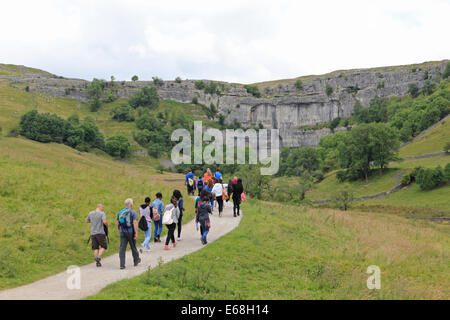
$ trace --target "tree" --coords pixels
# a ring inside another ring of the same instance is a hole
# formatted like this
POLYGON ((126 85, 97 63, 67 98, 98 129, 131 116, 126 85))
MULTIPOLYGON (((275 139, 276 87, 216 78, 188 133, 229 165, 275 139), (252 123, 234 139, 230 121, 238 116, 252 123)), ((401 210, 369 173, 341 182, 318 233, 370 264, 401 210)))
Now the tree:
POLYGON ((442 74, 442 78, 445 79, 449 77, 450 75, 450 62, 448 62, 444 71, 442 74))
POLYGON ((354 199, 353 193, 349 187, 345 185, 345 187, 338 191, 334 193, 332 197, 332 201, 335 205, 337 207, 340 209, 345 211, 349 209, 351 203, 354 199))
POLYGON ((203 80, 198 80, 200 81, 196 81, 195 80, 194 85, 197 90, 203 90, 205 88, 205 84, 203 80))
POLYGON ((398 131, 390 126, 384 123, 379 123, 375 124, 371 124, 369 128, 370 135, 369 140, 371 157, 373 160, 374 165, 380 167, 380 176, 383 170, 389 162, 395 159, 396 152, 399 148, 400 144, 398 131))
POLYGON ((157 108, 159 104, 159 97, 157 91, 157 89, 153 86, 149 87, 145 86, 147 87, 144 87, 129 98, 129 104, 134 108, 143 107, 147 107, 153 109, 157 108))
POLYGON ((183 80, 179 77, 176 77, 175 80, 176 83, 181 83, 182 81, 183 80))
POLYGON ((124 102, 117 106, 111 109, 110 114, 112 117, 112 119, 119 121, 117 122, 122 122, 126 121, 127 122, 131 122, 135 120, 134 111, 132 107, 128 104, 124 102))
POLYGON ((310 190, 312 188, 314 181, 313 177, 311 176, 309 172, 303 172, 299 178, 298 183, 299 181, 300 195, 300 200, 304 200, 305 198, 306 192, 310 190))
POLYGON ((90 109, 93 113, 94 112, 98 111, 101 105, 101 104, 100 100, 104 90, 105 84, 104 80, 101 80, 94 78, 92 82, 88 85, 86 92, 89 99, 89 103, 90 109))
POLYGON ((129 153, 131 145, 126 137, 122 135, 117 135, 107 139, 105 146, 106 150, 107 153, 114 157, 118 157, 123 158, 129 153))
POLYGON ((299 90, 303 89, 303 84, 301 80, 299 78, 297 81, 296 79, 295 86, 297 90, 299 90))
POLYGON ((140 80, 139 79, 137 75, 134 75, 131 79, 133 82, 140 80))

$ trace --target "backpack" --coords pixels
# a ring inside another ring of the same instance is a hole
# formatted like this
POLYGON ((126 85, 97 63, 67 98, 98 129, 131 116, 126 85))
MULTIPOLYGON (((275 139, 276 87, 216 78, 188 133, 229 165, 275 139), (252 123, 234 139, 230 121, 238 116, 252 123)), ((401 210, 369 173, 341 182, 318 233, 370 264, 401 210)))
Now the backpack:
POLYGON ((146 231, 148 230, 148 223, 146 218, 144 217, 146 216, 141 216, 141 217, 138 224, 139 229, 140 229, 145 232, 146 231))
POLYGON ((227 189, 224 188, 222 183, 222 191, 223 189, 222 194, 222 199, 224 200, 228 200, 229 198, 227 189))
POLYGON ((127 208, 123 209, 119 212, 118 222, 119 220, 119 226, 126 229, 132 227, 131 214, 131 209, 127 208))
POLYGON ((188 179, 188 184, 191 188, 194 184, 194 183, 193 179, 189 178, 188 179))
POLYGON ((151 207, 153 217, 152 220, 155 221, 159 221, 160 219, 160 215, 157 208, 153 207, 151 207))
POLYGON ((197 182, 197 186, 198 190, 204 189, 203 188, 203 180, 201 179, 200 178, 197 182))
POLYGON ((162 223, 162 224, 169 225, 174 223, 172 216, 173 211, 177 208, 175 207, 171 208, 173 209, 167 210, 165 211, 163 216, 162 223))
POLYGON ((246 195, 243 193, 241 193, 241 200, 242 202, 246 200, 246 195))

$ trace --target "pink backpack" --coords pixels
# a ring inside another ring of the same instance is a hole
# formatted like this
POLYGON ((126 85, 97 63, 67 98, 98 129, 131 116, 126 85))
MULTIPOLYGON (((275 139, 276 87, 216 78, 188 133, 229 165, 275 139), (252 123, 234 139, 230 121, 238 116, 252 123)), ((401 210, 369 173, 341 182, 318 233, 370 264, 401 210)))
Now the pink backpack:
POLYGON ((246 195, 243 193, 241 193, 241 201, 245 201, 246 199, 246 195))

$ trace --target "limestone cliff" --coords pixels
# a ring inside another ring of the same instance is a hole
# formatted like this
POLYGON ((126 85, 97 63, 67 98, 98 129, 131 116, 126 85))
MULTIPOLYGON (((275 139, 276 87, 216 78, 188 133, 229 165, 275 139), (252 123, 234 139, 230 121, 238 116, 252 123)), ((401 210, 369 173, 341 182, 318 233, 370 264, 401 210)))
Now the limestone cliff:
MULTIPOLYGON (((301 77, 296 79, 284 80, 255 84, 259 87, 262 95, 258 98, 249 94, 243 85, 218 82, 219 94, 205 94, 203 90, 196 90, 194 80, 185 80, 180 83, 173 81, 165 81, 162 85, 157 87, 160 98, 189 103, 196 97, 199 103, 206 105, 215 104, 227 123, 239 122, 244 127, 254 127, 260 125, 266 128, 279 128, 283 146, 293 147, 317 145, 321 137, 331 133, 330 129, 310 130, 303 130, 299 127, 326 123, 337 117, 344 118, 349 117, 352 113, 355 102, 359 100, 363 106, 368 106, 370 100, 376 95, 382 97, 408 95, 408 84, 415 83, 419 89, 423 87, 426 80, 437 81, 444 70, 448 60, 437 62, 429 62, 416 65, 337 71, 325 75, 301 77), (295 82, 301 79, 301 87, 295 82), (327 87, 331 88, 327 94, 327 87)), ((48 74, 25 73, 19 76, 4 76, 0 74, 0 78, 11 80, 13 85, 28 83, 29 91, 37 91, 87 102, 86 89, 88 81, 76 79, 69 79, 48 74)), ((116 81, 114 87, 118 97, 126 98, 144 86, 153 85, 153 82, 141 81, 132 82, 116 81)), ((211 81, 205 80, 206 85, 211 81)))

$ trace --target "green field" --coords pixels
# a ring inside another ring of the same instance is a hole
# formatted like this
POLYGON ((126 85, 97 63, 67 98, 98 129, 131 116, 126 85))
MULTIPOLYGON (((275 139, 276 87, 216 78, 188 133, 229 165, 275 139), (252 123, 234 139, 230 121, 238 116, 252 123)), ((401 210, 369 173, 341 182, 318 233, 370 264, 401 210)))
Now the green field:
POLYGON ((448 299, 450 295, 449 267, 450 240, 447 226, 420 220, 411 220, 387 214, 373 214, 355 211, 345 212, 328 209, 310 209, 267 202, 249 201, 243 205, 244 216, 238 228, 199 251, 156 268, 138 277, 112 284, 90 299, 207 299, 448 299), (381 290, 368 290, 366 286, 367 275, 366 270, 369 265, 378 265, 381 270, 381 290))
POLYGON ((450 143, 450 120, 446 120, 430 131, 423 136, 418 139, 414 142, 406 146, 400 150, 400 157, 419 155, 438 152, 443 152, 446 143, 450 143))
MULTIPOLYGON (((129 197, 134 198, 136 209, 147 195, 154 199, 156 192, 161 191, 166 202, 176 187, 185 193, 183 182, 166 182, 165 179, 181 178, 179 174, 158 174, 151 166, 135 164, 125 164, 114 160, 106 155, 95 155, 91 153, 82 153, 61 144, 44 144, 19 138, 0 138, 0 215, 9 223, 3 223, 0 227, 0 289, 13 287, 40 279, 64 270, 71 264, 81 265, 93 262, 90 247, 86 244, 91 228, 85 221, 87 215, 99 203, 104 203, 108 221, 113 224, 116 213, 123 207, 124 200, 129 197)), ((110 248, 106 255, 118 252, 118 231, 112 226, 110 248)), ((193 212, 189 209, 185 223, 192 218, 193 212)), ((192 207, 192 199, 186 198, 186 207, 192 207)), ((143 232, 139 236, 139 241, 143 241, 143 232)))

